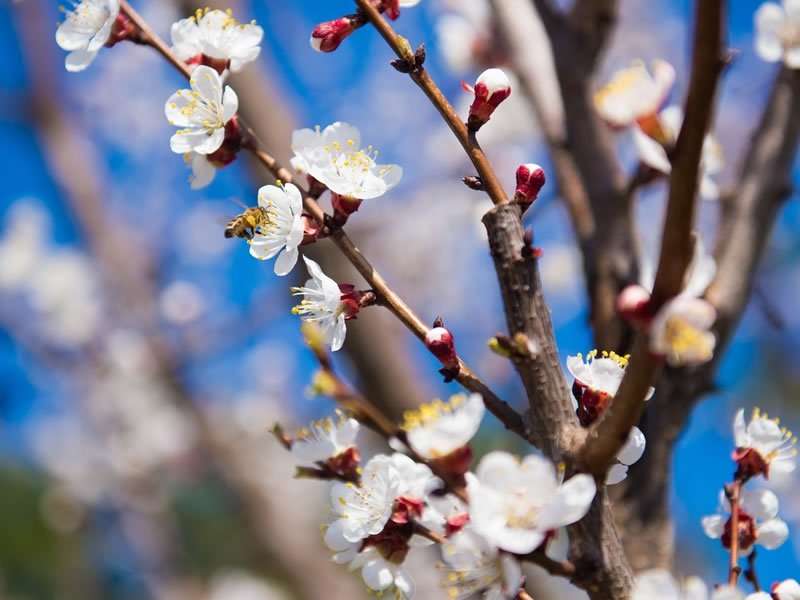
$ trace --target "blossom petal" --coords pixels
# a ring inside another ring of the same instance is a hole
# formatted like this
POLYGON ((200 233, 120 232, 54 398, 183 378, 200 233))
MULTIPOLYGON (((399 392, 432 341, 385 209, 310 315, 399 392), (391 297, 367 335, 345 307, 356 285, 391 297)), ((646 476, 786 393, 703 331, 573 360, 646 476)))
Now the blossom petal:
POLYGON ((632 129, 633 140, 637 150, 641 162, 662 173, 667 174, 671 173, 671 165, 665 149, 661 144, 643 132, 639 126, 635 125, 632 129))
POLYGON ((591 476, 584 474, 578 474, 566 481, 559 487, 557 492, 548 505, 543 508, 538 520, 538 525, 545 529, 551 529, 572 524, 583 518, 589 509, 596 493, 596 485, 594 480, 591 476))
POLYGON ((376 558, 366 562, 362 570, 362 576, 367 586, 371 589, 377 591, 381 591, 390 587, 394 582, 394 576, 387 562, 381 558, 376 558))
POLYGON ((767 489, 755 490, 745 489, 742 495, 742 506, 746 512, 759 521, 765 521, 773 518, 778 514, 779 506, 779 500, 775 493, 767 489))
POLYGON ((292 248, 285 248, 280 254, 274 264, 274 271, 277 276, 285 276, 294 268, 299 256, 299 251, 297 247, 292 248))
POLYGON ((205 155, 194 153, 191 164, 192 170, 192 175, 190 178, 190 186, 192 190, 197 190, 206 187, 212 183, 215 178, 217 169, 207 158, 205 155))
POLYGON ((610 467, 607 473, 605 481, 606 485, 615 485, 623 481, 627 478, 628 470, 628 466, 623 464, 617 463, 610 467))
POLYGON ((223 111, 223 122, 227 123, 238 111, 239 104, 239 100, 237 95, 233 88, 226 85, 222 101, 223 111))
POLYGON ((630 466, 637 462, 642 456, 645 450, 646 442, 645 436, 638 427, 633 427, 630 432, 627 441, 617 455, 617 458, 622 464, 630 466))
POLYGON ((767 549, 772 550, 781 546, 787 540, 789 533, 788 525, 782 520, 775 518, 767 521, 758 526, 757 531, 757 543, 767 549))
POLYGON ((723 533, 726 520, 724 516, 718 514, 702 517, 701 524, 706 535, 712 539, 720 539, 723 533))
POLYGON ((67 55, 65 62, 66 70, 70 72, 79 72, 84 70, 93 62, 97 55, 97 51, 91 51, 83 49, 79 49, 71 52, 67 55))
POLYGON ((783 52, 783 48, 780 37, 780 29, 785 18, 785 14, 782 8, 778 5, 768 1, 760 6, 755 15, 756 36, 755 43, 755 48, 758 55, 764 60, 770 62, 776 62, 782 59, 783 52))

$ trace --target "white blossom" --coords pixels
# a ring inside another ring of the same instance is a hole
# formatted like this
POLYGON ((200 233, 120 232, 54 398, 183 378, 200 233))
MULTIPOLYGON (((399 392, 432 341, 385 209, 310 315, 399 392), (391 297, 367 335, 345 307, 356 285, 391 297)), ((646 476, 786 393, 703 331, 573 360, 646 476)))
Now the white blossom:
MULTIPOLYGON (((596 392, 605 393, 612 397, 616 395, 628 364, 628 358, 613 352, 593 350, 587 353, 585 360, 581 353, 567 357, 567 369, 573 377, 584 386, 596 392)), ((647 395, 646 399, 650 399, 655 391, 651 386, 647 395)))
MULTIPOLYGON (((701 237, 696 234, 695 239, 693 258, 687 269, 685 277, 685 284, 679 295, 688 297, 697 298, 702 296, 715 277, 717 270, 716 261, 708 251, 701 237)), ((653 253, 643 253, 640 266, 640 284, 650 295, 654 285, 657 256, 653 253)))
MULTIPOLYGON (((720 586, 712 591, 710 596, 706 585, 699 577, 689 577, 682 581, 676 580, 668 571, 661 569, 652 569, 638 573, 636 579, 631 600, 763 600, 758 594, 751 594, 745 599, 745 595, 737 589, 729 586, 720 586)), ((769 600, 768 594, 764 600, 769 600)))
POLYGON ((245 571, 236 569, 215 574, 211 582, 208 600, 286 600, 286 595, 277 587, 270 585, 265 581, 252 575, 245 571))
POLYGON ((293 313, 301 316, 304 321, 315 322, 321 330, 326 341, 331 347, 331 351, 337 351, 342 347, 346 335, 345 308, 342 303, 340 288, 336 282, 324 274, 316 262, 304 256, 303 258, 311 278, 306 281, 304 286, 291 289, 294 295, 302 296, 300 303, 292 309, 293 313))
MULTIPOLYGON (((683 112, 680 106, 674 105, 663 110, 652 120, 644 125, 635 124, 632 129, 634 142, 641 161, 645 164, 665 174, 671 174, 671 163, 667 153, 673 148, 677 140, 683 120, 683 112)), ((721 172, 724 165, 724 155, 721 146, 713 135, 707 134, 702 149, 700 166, 701 170, 700 193, 703 198, 713 201, 719 197, 719 187, 713 178, 721 172)))
POLYGON ((578 521, 586 514, 595 495, 596 489, 594 478, 585 474, 579 474, 562 483, 552 462, 538 455, 531 455, 521 460, 508 453, 496 451, 485 456, 479 464, 475 475, 468 473, 467 478, 471 521, 476 532, 485 537, 489 543, 509 552, 525 554, 534 550, 544 542, 549 532, 578 521))
POLYGON ((335 420, 328 418, 313 422, 310 427, 301 431, 294 440, 291 449, 292 455, 303 463, 310 463, 323 462, 340 454, 355 446, 355 440, 359 430, 359 422, 352 418, 341 415, 335 420))
POLYGON ((401 495, 402 479, 390 457, 385 455, 376 455, 365 465, 361 478, 361 484, 334 482, 330 495, 332 509, 336 518, 326 530, 325 539, 329 547, 337 551, 342 544, 337 542, 341 540, 351 543, 355 543, 381 532, 391 516, 395 499, 401 495))
POLYGON ((787 579, 772 587, 772 593, 777 600, 800 600, 800 583, 794 579, 787 579))
MULTIPOLYGON (((740 549, 743 554, 749 554, 754 544, 758 544, 766 549, 771 550, 778 548, 786 541, 789 532, 787 524, 778 517, 779 501, 777 497, 772 491, 763 489, 756 490, 750 489, 742 489, 740 500, 740 527, 751 524, 747 534, 740 535, 740 549)), ((725 532, 726 524, 729 520, 730 504, 723 490, 719 496, 719 513, 704 517, 701 522, 706 535, 713 539, 720 539, 725 532)))
POLYGON ((467 525, 464 529, 449 538, 442 546, 442 555, 445 565, 445 576, 442 582, 452 600, 466 600, 480 593, 483 600, 510 600, 515 598, 522 585, 523 577, 519 562, 511 555, 501 552, 467 525))
POLYGON ((758 10, 755 15, 755 24, 756 28, 755 47, 757 53, 764 61, 773 62, 783 60, 787 67, 794 69, 800 68, 800 0, 783 0, 782 5, 772 2, 766 2, 758 10))
POLYGON ((337 122, 320 131, 320 128, 295 130, 292 137, 292 149, 295 154, 291 165, 297 170, 310 175, 326 186, 333 192, 342 196, 359 199, 369 199, 381 196, 398 184, 402 176, 402 168, 397 165, 382 165, 375 162, 379 153, 370 146, 362 150, 360 132, 356 127, 342 122, 337 122))
POLYGON ((616 456, 617 464, 612 465, 607 473, 606 482, 607 485, 614 485, 623 481, 627 478, 628 468, 640 460, 645 451, 646 443, 645 436, 639 428, 634 426, 631 430, 627 440, 616 456))
POLYGON ((675 70, 667 61, 655 60, 652 64, 652 76, 643 61, 636 61, 631 67, 617 71, 610 82, 598 91, 594 97, 594 104, 601 118, 615 128, 629 127, 635 123, 655 116, 661 108, 668 97, 675 80, 675 70))
POLYGON ((737 455, 741 455, 748 449, 757 453, 759 459, 765 464, 766 474, 784 474, 792 472, 796 467, 797 449, 794 447, 797 441, 792 432, 780 426, 778 419, 772 419, 765 413, 756 408, 753 412, 750 422, 746 423, 743 409, 739 410, 735 417, 733 428, 734 438, 737 450, 737 455))
POLYGON ((190 61, 201 55, 219 61, 230 61, 229 66, 230 71, 237 72, 246 64, 255 60, 260 55, 260 46, 263 36, 263 29, 254 23, 240 24, 230 12, 217 9, 213 10, 207 9, 197 11, 195 15, 181 20, 173 24, 171 30, 173 49, 179 58, 184 61, 190 61))
POLYGON ((405 412, 403 428, 406 432, 408 442, 412 449, 425 458, 432 459, 444 457, 467 445, 478 430, 484 414, 485 409, 482 397, 478 394, 467 395, 453 395, 447 403, 438 400, 421 406, 417 409, 405 412))
POLYGON ((716 344, 716 336, 711 330, 717 318, 716 309, 706 300, 685 295, 679 295, 666 303, 659 309, 650 326, 650 348, 653 353, 665 356, 668 363, 673 366, 698 365, 711 360, 716 344))
POLYGON ((168 99, 165 108, 165 113, 170 124, 182 128, 171 137, 170 144, 172 151, 179 154, 194 153, 206 155, 211 154, 220 148, 225 138, 225 126, 235 115, 238 109, 238 98, 231 86, 225 86, 224 91, 220 75, 212 68, 202 65, 193 71, 190 81, 191 89, 180 89, 168 99))
POLYGON ((23 291, 31 280, 31 275, 40 261, 46 260, 45 233, 48 227, 47 214, 36 204, 24 200, 13 205, 7 213, 5 231, 0 243, 0 291, 23 291))
POLYGON ((183 325, 196 320, 202 315, 205 309, 205 301, 201 290, 195 285, 187 281, 175 281, 166 287, 161 294, 159 301, 161 313, 166 320, 174 324, 183 325))
POLYGON ((265 260, 272 258, 280 252, 274 266, 275 274, 282 276, 288 274, 296 264, 299 254, 298 248, 303 239, 304 227, 302 216, 303 203, 301 193, 295 185, 288 183, 281 187, 271 185, 263 186, 258 192, 258 204, 268 214, 268 223, 257 228, 255 235, 249 242, 251 255, 258 259, 265 260))
POLYGON ((64 50, 69 51, 65 64, 67 71, 74 72, 82 71, 92 63, 100 49, 108 42, 115 21, 119 13, 119 0, 82 0, 66 13, 65 20, 60 24, 56 32, 56 43, 64 50))

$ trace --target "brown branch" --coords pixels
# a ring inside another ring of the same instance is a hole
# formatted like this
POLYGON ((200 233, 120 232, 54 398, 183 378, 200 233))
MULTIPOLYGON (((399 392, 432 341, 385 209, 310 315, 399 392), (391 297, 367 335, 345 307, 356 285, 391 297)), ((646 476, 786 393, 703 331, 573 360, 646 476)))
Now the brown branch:
POLYGON ((676 440, 700 398, 712 389, 716 371, 750 297, 755 277, 777 215, 792 188, 792 168, 800 139, 800 73, 784 67, 780 70, 742 163, 734 194, 724 202, 717 240, 718 273, 705 297, 717 307, 718 317, 715 329, 718 338, 717 349, 713 362, 698 369, 667 369, 656 386, 657 394, 648 404, 642 425, 648 440, 648 449, 642 460, 631 468, 622 502, 617 504, 626 533, 625 543, 636 569, 671 567, 674 534, 670 519, 669 488, 673 452, 676 440))
MULTIPOLYGON (((381 296, 381 303, 388 307, 408 329, 423 341, 429 328, 394 291, 349 238, 342 228, 333 232, 331 237, 336 245, 370 285, 381 296)), ((510 430, 526 439, 526 434, 524 424, 520 416, 513 408, 500 398, 461 361, 462 370, 456 379, 468 390, 482 394, 487 408, 510 430)), ((253 131, 243 123, 247 135, 247 148, 275 178, 287 183, 293 182, 302 193, 305 210, 321 223, 325 223, 325 214, 315 199, 311 197, 303 186, 294 181, 293 175, 272 156, 260 147, 253 131)), ((126 0, 120 0, 120 6, 122 11, 144 32, 154 48, 172 64, 176 66, 176 61, 180 62, 169 47, 157 36, 141 17, 130 6, 126 0)), ((492 170, 476 142, 471 146, 474 158, 492 170)), ((186 68, 178 68, 186 76, 191 75, 186 68)), ((378 13, 378 19, 383 20, 378 13)))
POLYGON ((753 546, 751 553, 748 555, 747 560, 748 565, 744 575, 747 581, 751 583, 755 592, 760 592, 762 588, 757 574, 756 567, 757 550, 753 546))
POLYGON ((620 290, 637 279, 637 252, 632 209, 633 195, 627 191, 625 178, 615 154, 610 132, 595 111, 592 92, 592 78, 615 22, 618 2, 608 0, 577 3, 569 16, 560 12, 549 2, 534 2, 538 14, 527 14, 522 0, 493 0, 494 12, 499 32, 508 50, 509 65, 515 73, 541 124, 558 183, 582 252, 586 284, 590 301, 590 316, 596 347, 627 354, 631 340, 630 329, 617 317, 616 300, 620 290), (548 35, 542 35, 540 19, 548 35))
POLYGON ((730 504, 731 520, 731 537, 729 553, 729 568, 728 585, 735 587, 737 585, 738 577, 741 571, 739 564, 740 538, 739 532, 740 502, 742 484, 742 480, 737 480, 732 484, 725 487, 725 493, 730 504))
MULTIPOLYGON (((493 203, 497 205, 509 202, 507 196, 491 164, 473 135, 468 132, 467 126, 426 71, 420 64, 409 72, 410 78, 418 85, 441 115, 460 143, 475 167, 486 191, 493 203)), ((406 39, 398 35, 369 0, 355 0, 357 5, 399 58, 411 64, 415 64, 414 52, 406 39)))
MULTIPOLYGON (((698 0, 697 7, 691 77, 685 111, 686 116, 675 148, 666 216, 663 229, 661 253, 651 301, 658 307, 681 291, 686 270, 691 260, 694 245, 693 230, 702 146, 712 119, 714 101, 720 74, 724 63, 724 0, 698 0)), ((612 404, 597 424, 593 427, 581 452, 581 463, 590 471, 599 476, 604 473, 626 440, 631 428, 638 422, 644 407, 644 400, 660 369, 660 360, 649 354, 647 337, 640 333, 635 341, 631 361, 612 404)))
POLYGON ((543 549, 538 549, 533 552, 518 557, 520 561, 533 563, 541 567, 552 575, 570 578, 575 574, 576 570, 575 566, 570 560, 556 560, 549 557, 543 549))

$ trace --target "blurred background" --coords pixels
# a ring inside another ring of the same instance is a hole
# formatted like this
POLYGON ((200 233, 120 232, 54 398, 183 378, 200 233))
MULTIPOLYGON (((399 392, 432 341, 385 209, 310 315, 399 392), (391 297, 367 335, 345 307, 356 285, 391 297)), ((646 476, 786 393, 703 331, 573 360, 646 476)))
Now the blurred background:
MULTIPOLYGON (((223 239, 223 224, 270 178, 243 157, 219 173, 212 187, 193 193, 187 184, 189 169, 169 148, 170 127, 163 116, 164 101, 185 82, 150 49, 123 44, 104 51, 83 74, 67 74, 53 36, 60 16, 57 0, 0 2, 0 518, 0 598, 4 600, 86 599, 251 600, 363 597, 358 578, 331 564, 318 530, 327 517, 324 484, 292 479, 293 461, 267 432, 276 420, 291 429, 332 411, 331 401, 307 393, 315 362, 302 343, 286 279, 274 277, 271 264, 251 259, 243 242, 223 239)), ((357 32, 331 55, 311 51, 307 41, 314 24, 353 11, 349 1, 241 1, 226 3, 241 21, 254 19, 266 30, 261 59, 230 81, 268 149, 286 162, 291 129, 344 120, 361 128, 362 139, 380 149, 382 161, 402 164, 405 178, 388 196, 365 204, 348 225, 350 235, 425 321, 441 314, 456 337, 459 351, 500 395, 522 409, 526 401, 509 363, 488 351, 485 340, 506 326, 480 217, 489 202, 458 182, 469 171, 458 145, 418 89, 388 66, 390 51, 369 27, 357 32)), ((757 278, 757 291, 722 366, 716 390, 696 410, 677 450, 672 504, 678 532, 678 569, 720 582, 728 559, 717 542, 705 539, 698 520, 716 510, 718 489, 731 476, 731 422, 737 406, 760 405, 795 430, 800 426, 800 318, 796 300, 800 282, 800 212, 795 195, 782 212, 757 278)), ((437 364, 406 331, 376 307, 353 321, 336 365, 392 416, 424 400, 458 391, 436 374, 437 364)), ((404 12, 397 26, 413 42, 426 42, 430 73, 457 107, 468 103, 459 82, 474 80, 483 58, 502 51, 478 32, 491 30, 484 0, 427 0, 404 12)), ((535 224, 544 280, 562 356, 592 349, 582 271, 570 224, 552 183, 525 218, 535 224)), ((775 70, 752 52, 752 17, 759 1, 732 1, 730 45, 739 52, 726 74, 715 130, 725 149, 726 166, 719 179, 723 189, 734 181, 740 154, 757 120, 775 70)), ((674 99, 681 100, 687 83, 689 0, 622 0, 622 20, 601 70, 602 80, 634 59, 666 58, 679 70, 674 99)), ((509 189, 519 162, 549 163, 536 120, 524 96, 515 93, 481 133, 483 143, 509 189)), ((797 574, 800 551, 800 498, 796 481, 782 481, 782 513, 796 536, 777 551, 761 553, 760 576, 766 582, 797 574)), ((643 246, 657 248, 664 196, 663 182, 644 188, 637 209, 643 246)), ((175 0, 140 0, 132 3, 165 38, 172 22, 207 4, 175 0)), ((488 416, 478 442, 480 451, 503 448, 526 452, 488 416)), ((338 280, 361 284, 324 241, 312 250, 338 280)), ((414 573, 423 598, 445 597, 436 586, 438 574, 423 557, 414 573)), ((719 211, 716 202, 703 202, 699 226, 711 238, 719 211)), ((629 173, 637 166, 630 138, 620 134, 617 148, 629 173)), ((548 597, 573 597, 560 589, 548 597)))

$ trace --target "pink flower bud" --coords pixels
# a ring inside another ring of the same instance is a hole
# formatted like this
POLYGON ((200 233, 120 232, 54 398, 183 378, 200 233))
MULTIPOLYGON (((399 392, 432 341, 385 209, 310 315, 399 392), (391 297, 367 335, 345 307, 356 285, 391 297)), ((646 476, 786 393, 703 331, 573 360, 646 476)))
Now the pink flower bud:
POLYGON ((458 359, 454 344, 454 340, 452 335, 447 329, 442 326, 437 326, 428 331, 425 337, 425 342, 426 346, 440 361, 447 369, 454 369, 458 367, 458 359))
POLYGON ((492 68, 485 71, 479 76, 473 89, 475 97, 469 111, 468 126, 471 131, 476 131, 488 121, 498 105, 511 95, 510 81, 502 70, 496 68, 492 68))
POLYGON ((114 22, 108 39, 104 45, 109 48, 122 41, 127 40, 140 44, 144 43, 142 37, 140 28, 124 13, 120 11, 114 22))
POLYGON ((652 318, 652 312, 650 304, 651 295, 646 289, 639 285, 630 285, 622 290, 617 299, 617 309, 619 314, 626 320, 635 325, 646 327, 652 318))
POLYGON ((361 301, 362 293, 356 289, 353 284, 339 283, 339 287, 341 294, 341 306, 346 319, 348 320, 357 318, 357 315, 361 307, 361 301))
POLYGON ((310 40, 310 44, 312 48, 320 52, 331 52, 337 49, 344 39, 352 33, 356 28, 356 23, 350 16, 345 16, 340 18, 317 25, 312 32, 310 40))
POLYGON ((514 199, 516 202, 527 208, 538 196, 539 192, 545 183, 546 179, 544 170, 537 164, 530 163, 519 166, 516 172, 516 187, 514 199))

